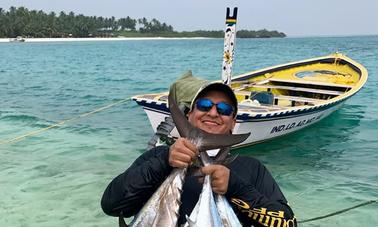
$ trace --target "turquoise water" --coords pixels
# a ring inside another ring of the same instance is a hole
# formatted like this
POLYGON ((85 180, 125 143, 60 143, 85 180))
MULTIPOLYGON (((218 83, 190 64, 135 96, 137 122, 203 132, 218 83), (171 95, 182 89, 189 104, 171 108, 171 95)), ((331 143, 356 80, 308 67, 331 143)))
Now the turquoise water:
MULTIPOLYGON (((220 79, 223 39, 202 40, 159 40, 139 41, 36 43, 0 43, 0 143, 59 122, 141 93, 163 91, 185 70, 192 69, 194 74, 210 79, 220 79)), ((364 37, 312 38, 250 39, 237 40, 234 70, 236 74, 277 64, 324 55, 337 51, 344 53, 363 64, 369 70, 369 78, 365 87, 339 110, 323 121, 299 132, 237 152, 256 157, 265 163, 277 180, 294 210, 299 220, 311 218, 349 207, 378 197, 378 95, 376 88, 378 84, 378 36, 364 37)), ((0 145, 0 226, 108 226, 117 224, 117 219, 104 215, 100 207, 102 192, 110 180, 129 166, 144 150, 152 131, 143 110, 133 102, 128 102, 46 131, 17 142, 0 145)), ((301 226, 378 226, 378 204, 374 203, 324 220, 306 223, 301 226)))

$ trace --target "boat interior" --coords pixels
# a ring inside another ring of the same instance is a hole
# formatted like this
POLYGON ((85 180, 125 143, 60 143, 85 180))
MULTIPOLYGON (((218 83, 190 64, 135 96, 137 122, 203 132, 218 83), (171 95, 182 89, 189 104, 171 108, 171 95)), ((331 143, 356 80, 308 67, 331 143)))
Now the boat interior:
POLYGON ((235 81, 231 85, 238 99, 240 110, 255 112, 265 112, 290 108, 300 106, 314 106, 325 102, 341 95, 351 90, 358 81, 361 76, 354 70, 346 65, 321 64, 317 64, 298 67, 256 75, 246 80, 240 80, 241 78, 249 76, 242 75, 235 81))
MULTIPOLYGON (((275 69, 258 72, 253 72, 241 75, 232 80, 231 86, 236 94, 239 104, 239 110, 245 112, 264 113, 262 112, 280 111, 301 106, 314 106, 324 103, 349 91, 356 85, 360 78, 360 74, 348 64, 343 65, 336 63, 316 63, 307 65, 292 67, 287 67, 287 69, 275 69)), ((161 93, 159 94, 151 94, 139 96, 141 98, 163 102, 167 101, 167 93, 161 93)))

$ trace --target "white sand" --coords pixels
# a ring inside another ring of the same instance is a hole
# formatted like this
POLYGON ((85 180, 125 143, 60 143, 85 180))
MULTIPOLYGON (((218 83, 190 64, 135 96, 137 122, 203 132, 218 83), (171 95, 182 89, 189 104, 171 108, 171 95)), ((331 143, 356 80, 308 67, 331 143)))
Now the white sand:
MULTIPOLYGON (((175 38, 155 37, 117 37, 115 38, 24 38, 25 42, 66 42, 87 41, 117 41, 138 40, 174 40, 179 39, 177 40, 184 39, 208 39, 206 38, 199 37, 191 38, 175 38)), ((3 42, 10 42, 11 38, 0 38, 0 43, 3 42)))

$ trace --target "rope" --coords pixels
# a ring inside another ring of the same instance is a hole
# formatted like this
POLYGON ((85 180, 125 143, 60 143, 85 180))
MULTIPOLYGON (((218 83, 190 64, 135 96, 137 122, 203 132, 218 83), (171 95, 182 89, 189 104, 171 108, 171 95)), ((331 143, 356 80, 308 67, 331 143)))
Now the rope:
POLYGON ((28 137, 36 135, 51 129, 54 128, 61 126, 69 122, 82 118, 87 117, 91 115, 105 110, 117 105, 119 105, 126 102, 131 100, 130 98, 126 98, 116 102, 100 108, 94 110, 89 112, 84 113, 69 119, 61 121, 57 123, 38 130, 32 131, 20 136, 14 138, 1 141, 0 140, 0 145, 8 144, 18 142, 28 137))
MULTIPOLYGON (((170 114, 167 118, 166 116, 164 121, 163 121, 158 125, 155 133, 148 143, 147 150, 149 150, 155 147, 158 141, 164 142, 168 145, 172 145, 175 141, 170 135, 171 132, 175 126, 175 124, 171 115, 170 114)), ((186 106, 184 105, 180 105, 179 107, 182 112, 185 113, 188 111, 186 106)))
POLYGON ((326 215, 320 216, 313 218, 302 220, 298 221, 298 223, 302 223, 309 222, 326 218, 340 214, 359 207, 368 205, 374 203, 378 202, 378 200, 370 200, 351 207, 334 212, 326 215))

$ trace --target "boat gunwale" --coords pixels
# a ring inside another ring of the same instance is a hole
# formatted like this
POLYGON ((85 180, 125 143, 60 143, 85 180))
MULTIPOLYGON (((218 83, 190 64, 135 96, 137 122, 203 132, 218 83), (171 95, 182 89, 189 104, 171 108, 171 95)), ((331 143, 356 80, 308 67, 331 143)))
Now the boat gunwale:
MULTIPOLYGON (((293 111, 295 110, 282 112, 281 114, 273 114, 272 112, 265 114, 264 115, 260 113, 255 115, 247 114, 249 113, 238 114, 237 117, 237 123, 257 122, 266 121, 273 121, 283 119, 295 118, 297 117, 309 115, 327 110, 344 102, 346 100, 340 100, 340 101, 321 106, 315 108, 313 107, 299 110, 295 111, 293 111)), ((145 109, 162 114, 168 115, 170 114, 168 109, 165 104, 166 103, 162 103, 159 105, 164 107, 162 108, 154 108, 156 107, 156 103, 152 102, 149 103, 144 100, 140 103, 138 101, 138 104, 143 106, 143 109, 145 109), (142 104, 146 104, 155 105, 154 107, 150 107, 149 105, 144 105, 142 104)))
MULTIPOLYGON (((333 106, 337 105, 341 102, 345 101, 344 99, 333 102, 325 103, 321 105, 313 106, 299 106, 299 108, 295 107, 289 107, 286 109, 275 111, 271 111, 262 113, 258 112, 254 112, 238 111, 237 118, 237 122, 246 122, 253 121, 259 119, 259 121, 263 120, 279 119, 283 117, 288 118, 290 116, 307 115, 316 112, 322 111, 331 107, 329 105, 333 106)), ((133 97, 132 99, 144 108, 165 114, 169 114, 169 109, 168 111, 167 103, 163 101, 157 101, 149 99, 144 99, 133 97), (148 106, 153 104, 155 107, 160 106, 163 106, 164 109, 162 111, 161 107, 159 109, 148 106)))
MULTIPOLYGON (((242 116, 252 117, 253 118, 259 116, 278 116, 283 115, 288 116, 284 113, 295 112, 299 112, 308 111, 316 109, 321 109, 326 106, 335 105, 343 101, 357 93, 367 81, 368 73, 365 67, 360 64, 359 63, 340 53, 336 53, 330 55, 299 61, 278 65, 258 70, 245 73, 232 78, 232 82, 237 82, 250 79, 254 77, 260 76, 265 74, 283 70, 295 67, 311 64, 315 64, 320 62, 333 63, 336 61, 349 66, 359 74, 359 79, 355 85, 348 91, 344 93, 327 100, 323 100, 319 99, 320 103, 316 103, 312 106, 306 105, 290 107, 284 107, 283 109, 277 110, 268 111, 263 113, 250 111, 244 111, 240 109, 237 114, 237 118, 246 118, 242 116)), ((135 101, 139 104, 143 101, 147 103, 155 102, 157 104, 164 105, 167 109, 167 101, 156 100, 152 99, 143 98, 142 96, 147 94, 140 94, 142 95, 134 95, 131 99, 135 101)), ((162 92, 160 93, 148 94, 149 95, 156 95, 160 94, 160 98, 164 94, 168 94, 168 92, 162 92)))

